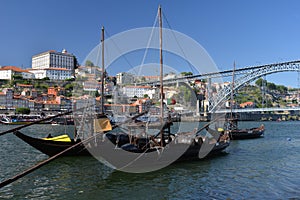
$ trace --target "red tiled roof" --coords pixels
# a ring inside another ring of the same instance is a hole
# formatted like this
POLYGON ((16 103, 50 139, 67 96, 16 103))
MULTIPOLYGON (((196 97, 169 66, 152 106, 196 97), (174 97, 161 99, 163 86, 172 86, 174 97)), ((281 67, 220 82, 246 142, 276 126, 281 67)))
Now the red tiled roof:
POLYGON ((28 72, 28 70, 25 70, 15 66, 2 66, 4 67, 0 68, 0 70, 10 70, 18 72, 28 72))
POLYGON ((17 86, 24 87, 33 87, 33 85, 27 84, 21 84, 17 83, 17 86))
POLYGON ((240 106, 240 107, 253 106, 255 104, 252 102, 243 102, 245 103, 241 103, 240 106))

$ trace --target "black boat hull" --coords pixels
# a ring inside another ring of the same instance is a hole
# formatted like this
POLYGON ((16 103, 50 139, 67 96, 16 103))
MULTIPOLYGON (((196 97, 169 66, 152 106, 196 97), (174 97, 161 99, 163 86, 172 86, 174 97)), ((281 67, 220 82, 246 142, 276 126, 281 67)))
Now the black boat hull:
MULTIPOLYGON (((28 136, 18 131, 14 132, 14 134, 21 139, 33 147, 45 154, 51 157, 76 144, 80 142, 80 141, 73 142, 75 141, 67 142, 57 141, 45 140, 28 136)), ((63 154, 61 155, 64 156, 83 156, 90 155, 89 151, 87 150, 83 144, 82 144, 75 147, 63 154)))
MULTIPOLYGON (((27 143, 41 152, 51 157, 63 151, 80 142, 81 141, 73 142, 75 141, 67 142, 57 141, 45 140, 28 136, 18 131, 17 131, 13 133, 21 139, 27 143)), ((202 146, 202 144, 195 143, 190 145, 190 147, 186 150, 184 154, 180 156, 180 158, 175 162, 190 160, 199 160, 199 152, 202 146)), ((62 156, 91 156, 91 153, 86 148, 84 145, 85 144, 81 144, 77 146, 68 151, 61 155, 62 156)), ((229 142, 220 142, 216 144, 214 144, 214 145, 209 152, 203 152, 205 156, 205 158, 212 155, 215 155, 221 152, 229 146, 229 142)), ((108 139, 107 141, 113 142, 115 138, 114 138, 110 137, 105 137, 108 139)), ((132 152, 132 153, 136 155, 136 153, 132 152)))
POLYGON ((176 162, 178 162, 190 160, 199 160, 210 157, 215 156, 221 153, 229 146, 230 142, 228 141, 222 141, 224 142, 219 142, 215 144, 214 145, 212 148, 208 148, 208 150, 207 151, 203 150, 201 150, 202 145, 196 144, 192 144, 185 152, 176 162), (199 153, 199 151, 203 151, 199 153), (202 155, 204 156, 201 156, 202 155))
POLYGON ((263 137, 264 131, 264 129, 245 129, 243 130, 239 129, 237 130, 233 130, 229 131, 229 135, 231 140, 236 140, 247 139, 251 139, 263 137))

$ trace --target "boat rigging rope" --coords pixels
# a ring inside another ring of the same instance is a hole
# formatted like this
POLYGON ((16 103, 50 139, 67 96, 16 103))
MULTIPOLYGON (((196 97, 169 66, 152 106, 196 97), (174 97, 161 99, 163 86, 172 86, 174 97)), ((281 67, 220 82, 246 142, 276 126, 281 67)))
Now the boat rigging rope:
POLYGON ((140 66, 139 71, 137 75, 141 76, 139 75, 141 75, 141 71, 145 61, 148 51, 152 37, 154 32, 155 26, 157 24, 159 13, 157 13, 154 23, 152 27, 151 33, 148 41, 147 46, 144 53, 142 61, 140 66))
MULTIPOLYGON (((124 58, 127 64, 132 68, 134 68, 134 67, 129 61, 126 56, 125 54, 124 56, 120 48, 113 39, 113 38, 108 32, 106 28, 105 31, 106 35, 108 35, 109 40, 112 41, 113 44, 116 48, 120 56, 121 54, 123 59, 124 58)), ((109 53, 109 51, 105 51, 108 53, 109 53)), ((105 48, 106 50, 106 47, 105 48)))
MULTIPOLYGON (((186 61, 190 68, 193 73, 195 68, 190 64, 192 63, 188 62, 189 59, 187 57, 180 44, 179 43, 179 42, 175 34, 174 33, 173 29, 167 19, 167 18, 163 12, 162 15, 163 13, 163 18, 164 18, 166 22, 169 27, 174 38, 183 56, 185 61, 186 61)), ((195 72, 198 73, 200 72, 195 72)))

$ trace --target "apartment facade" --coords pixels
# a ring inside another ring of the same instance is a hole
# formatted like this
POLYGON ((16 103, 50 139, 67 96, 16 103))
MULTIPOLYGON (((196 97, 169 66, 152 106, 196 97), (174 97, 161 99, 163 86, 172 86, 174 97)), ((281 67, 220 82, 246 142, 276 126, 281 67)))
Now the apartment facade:
POLYGON ((52 50, 35 55, 32 58, 32 68, 30 72, 34 73, 36 78, 41 79, 47 77, 52 80, 62 80, 70 78, 73 78, 75 74, 76 60, 75 55, 68 53, 65 49, 61 52, 57 52, 53 50, 52 50))
POLYGON ((146 94, 152 99, 156 92, 156 89, 151 87, 152 86, 127 86, 123 87, 123 92, 126 96, 131 97, 137 96, 136 97, 140 98, 144 97, 145 93, 146 94))
POLYGON ((18 75, 22 76, 23 79, 30 79, 34 78, 34 74, 30 72, 29 71, 29 70, 22 69, 18 67, 14 66, 4 66, 0 68, 0 79, 3 80, 12 80, 12 79, 14 75, 18 75))

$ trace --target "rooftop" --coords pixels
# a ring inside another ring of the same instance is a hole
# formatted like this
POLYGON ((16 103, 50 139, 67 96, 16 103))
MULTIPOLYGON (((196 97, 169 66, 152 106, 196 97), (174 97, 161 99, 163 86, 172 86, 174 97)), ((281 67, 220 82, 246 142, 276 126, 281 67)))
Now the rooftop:
POLYGON ((27 70, 25 70, 15 66, 4 66, 0 68, 0 70, 11 70, 17 72, 30 72, 27 70))

